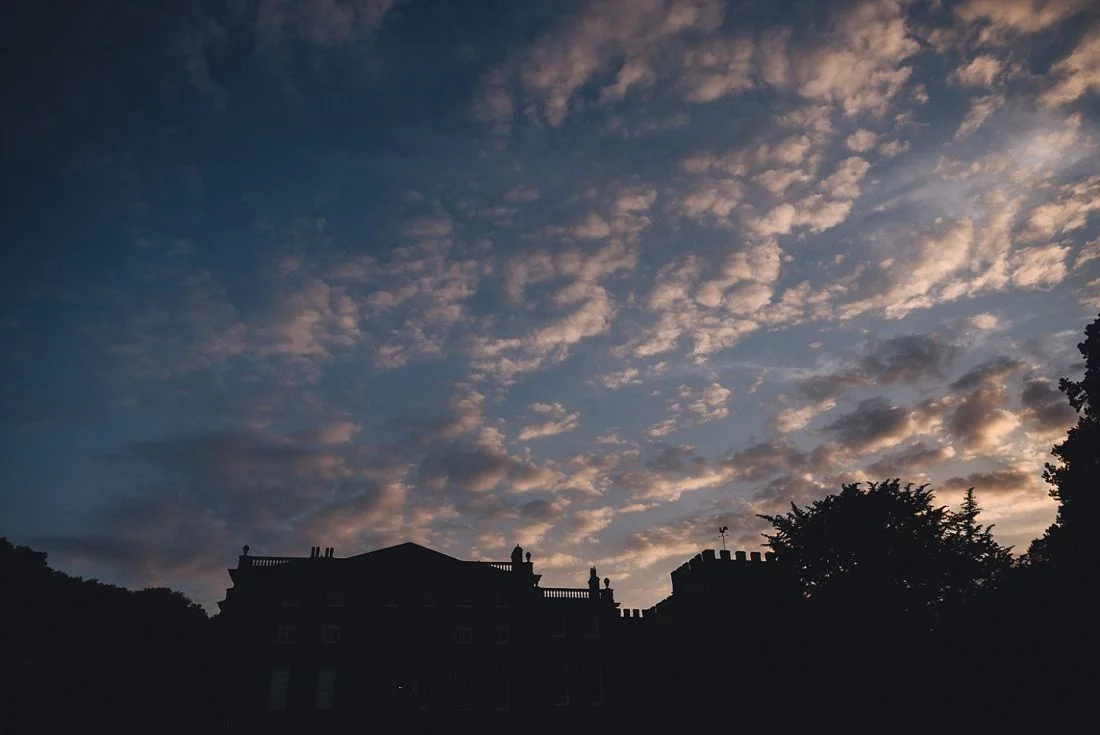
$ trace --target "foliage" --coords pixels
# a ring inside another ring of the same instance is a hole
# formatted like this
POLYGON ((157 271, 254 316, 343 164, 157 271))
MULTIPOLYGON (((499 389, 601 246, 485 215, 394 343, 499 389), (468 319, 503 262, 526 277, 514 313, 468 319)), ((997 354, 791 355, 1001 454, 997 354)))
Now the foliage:
POLYGON ((19 662, 18 666, 5 666, 0 684, 0 710, 5 712, 11 732, 196 732, 206 728, 201 693, 209 662, 210 622, 202 608, 177 591, 161 588, 134 591, 73 576, 48 568, 47 554, 0 539, 0 647, 7 662, 19 662))
POLYGON ((769 545, 798 578, 807 598, 838 606, 893 613, 928 613, 945 601, 962 598, 995 582, 1011 563, 1008 550, 995 543, 989 529, 976 523, 979 508, 971 492, 959 514, 934 505, 934 493, 926 486, 903 485, 896 479, 877 483, 844 485, 841 492, 816 501, 805 509, 793 504, 786 515, 763 516, 777 532, 766 536, 769 545))
POLYGON ((973 599, 986 588, 1000 582, 1013 565, 1011 548, 1002 546, 995 539, 992 533, 993 525, 985 526, 976 522, 981 510, 972 487, 966 491, 960 511, 949 513, 945 538, 952 550, 951 558, 954 564, 950 586, 962 599, 973 599))
POLYGON ((1069 430, 1066 439, 1051 449, 1059 463, 1047 463, 1044 479, 1051 485, 1050 495, 1060 503, 1055 523, 1029 548, 1028 561, 1037 564, 1060 562, 1064 566, 1084 564, 1094 533, 1093 529, 1100 502, 1100 316, 1086 327, 1084 340, 1077 346, 1085 360, 1085 374, 1079 382, 1062 378, 1058 386, 1078 414, 1077 424, 1069 430))

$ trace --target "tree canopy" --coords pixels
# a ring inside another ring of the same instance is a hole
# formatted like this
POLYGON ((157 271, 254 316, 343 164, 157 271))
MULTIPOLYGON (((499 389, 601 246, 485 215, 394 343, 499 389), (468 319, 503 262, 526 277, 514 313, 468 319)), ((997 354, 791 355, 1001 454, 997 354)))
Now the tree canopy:
POLYGON ((1029 561, 1039 564, 1057 562, 1065 569, 1086 566, 1087 555, 1095 536, 1094 530, 1100 503, 1100 316, 1086 327, 1084 340, 1077 346, 1085 361, 1085 373, 1081 380, 1075 381, 1063 378, 1058 386, 1078 414, 1077 424, 1069 430, 1066 438, 1051 450, 1057 462, 1047 464, 1044 478, 1051 486, 1050 494, 1060 503, 1056 519, 1043 536, 1032 544, 1028 555, 1029 561))
POLYGON ((927 612, 941 603, 958 599, 992 583, 1012 564, 1009 550, 995 543, 989 528, 975 522, 980 510, 971 490, 959 513, 934 504, 934 493, 926 486, 902 485, 898 478, 862 486, 858 483, 844 485, 840 493, 827 496, 802 509, 794 504, 785 515, 763 516, 776 531, 765 535, 771 548, 800 581, 805 597, 843 606, 849 603, 907 613, 927 612))

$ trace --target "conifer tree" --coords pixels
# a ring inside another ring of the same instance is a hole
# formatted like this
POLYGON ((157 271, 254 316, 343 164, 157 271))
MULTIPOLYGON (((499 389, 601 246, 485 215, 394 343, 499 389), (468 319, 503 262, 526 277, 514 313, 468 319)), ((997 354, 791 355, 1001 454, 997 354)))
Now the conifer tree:
POLYGON ((1089 567, 1087 556, 1093 543, 1100 502, 1100 316, 1085 329, 1085 340, 1077 345, 1085 360, 1085 374, 1079 382, 1062 378, 1058 386, 1078 414, 1077 424, 1069 430, 1066 438, 1051 450, 1058 463, 1047 463, 1043 478, 1051 485, 1050 494, 1059 504, 1056 519, 1041 538, 1032 543, 1027 560, 1034 564, 1054 564, 1064 567, 1089 567))

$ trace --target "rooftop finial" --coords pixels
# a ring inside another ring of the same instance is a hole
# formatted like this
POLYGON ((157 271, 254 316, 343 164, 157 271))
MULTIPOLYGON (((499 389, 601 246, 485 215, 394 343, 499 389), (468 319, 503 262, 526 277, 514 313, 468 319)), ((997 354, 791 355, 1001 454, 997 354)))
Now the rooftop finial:
POLYGON ((245 544, 242 549, 242 554, 243 556, 247 556, 249 552, 250 548, 249 545, 245 544))

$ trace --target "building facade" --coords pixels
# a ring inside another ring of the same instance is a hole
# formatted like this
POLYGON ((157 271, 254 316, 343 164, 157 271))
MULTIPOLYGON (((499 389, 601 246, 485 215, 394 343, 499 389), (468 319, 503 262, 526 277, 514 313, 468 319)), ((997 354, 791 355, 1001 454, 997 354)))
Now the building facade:
POLYGON ((583 733, 609 732, 675 733, 722 722, 727 710, 735 706, 743 723, 755 710, 765 717, 770 685, 760 666, 776 636, 786 635, 783 612, 797 595, 772 555, 703 551, 671 573, 673 594, 649 609, 620 610, 609 584, 591 568, 585 588, 542 588, 530 556, 517 546, 506 562, 463 561, 410 542, 346 558, 336 558, 332 549, 313 548, 307 558, 240 555, 219 616, 218 708, 226 735, 376 733, 583 733))
POLYGON ((313 548, 309 557, 264 557, 241 554, 219 616, 218 708, 225 732, 243 735, 286 733, 463 733, 590 732, 605 729, 607 714, 618 705, 607 678, 620 614, 611 589, 591 568, 586 588, 542 588, 529 556, 517 546, 508 562, 463 561, 409 542, 346 558, 336 558, 332 549, 313 548))

